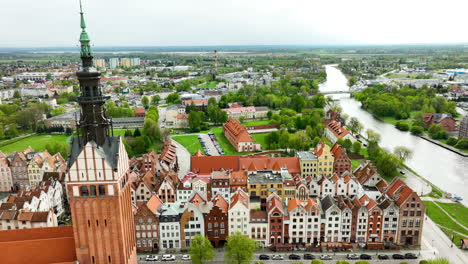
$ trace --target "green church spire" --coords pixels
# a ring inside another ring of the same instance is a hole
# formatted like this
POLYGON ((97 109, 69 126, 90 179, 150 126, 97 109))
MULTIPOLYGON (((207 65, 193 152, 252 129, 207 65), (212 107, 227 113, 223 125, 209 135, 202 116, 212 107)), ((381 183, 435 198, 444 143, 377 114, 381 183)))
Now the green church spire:
POLYGON ((80 24, 82 31, 80 35, 81 51, 81 57, 91 57, 92 55, 90 45, 90 40, 86 31, 86 26, 84 18, 84 14, 82 8, 81 0, 80 1, 80 14, 81 22, 80 24))

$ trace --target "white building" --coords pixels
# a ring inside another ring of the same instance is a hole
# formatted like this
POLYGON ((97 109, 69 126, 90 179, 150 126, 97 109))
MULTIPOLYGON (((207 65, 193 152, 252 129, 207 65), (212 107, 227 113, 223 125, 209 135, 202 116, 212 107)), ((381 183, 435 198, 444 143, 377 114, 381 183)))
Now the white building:
POLYGON ((335 203, 332 197, 329 195, 321 200, 322 212, 322 221, 324 224, 324 238, 325 242, 340 242, 341 238, 341 226, 342 222, 341 217, 341 211, 339 207, 335 203))
POLYGON ((234 233, 239 232, 245 235, 249 235, 250 230, 249 227, 249 219, 250 215, 249 202, 249 198, 248 194, 240 189, 238 189, 233 193, 231 197, 231 201, 228 213, 229 235, 233 235, 234 233))

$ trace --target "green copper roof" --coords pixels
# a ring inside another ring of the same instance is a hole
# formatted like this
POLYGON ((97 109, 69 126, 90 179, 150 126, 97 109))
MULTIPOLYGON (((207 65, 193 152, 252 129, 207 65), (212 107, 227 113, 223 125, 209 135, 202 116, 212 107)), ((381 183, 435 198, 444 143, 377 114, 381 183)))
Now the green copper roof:
POLYGON ((90 40, 88 35, 85 29, 86 29, 86 26, 84 18, 84 14, 82 8, 81 0, 80 1, 80 24, 82 31, 80 35, 81 51, 81 56, 84 57, 91 57, 92 55, 90 45, 90 40))

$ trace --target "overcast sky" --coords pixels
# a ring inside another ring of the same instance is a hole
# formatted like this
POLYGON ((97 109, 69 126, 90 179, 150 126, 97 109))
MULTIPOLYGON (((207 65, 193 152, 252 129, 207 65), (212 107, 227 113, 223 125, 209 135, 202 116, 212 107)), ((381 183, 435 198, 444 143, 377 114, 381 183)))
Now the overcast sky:
MULTIPOLYGON (((320 45, 432 43, 468 43, 468 0, 327 0, 119 0, 83 0, 87 29, 94 46, 168 46, 219 45, 320 45)), ((0 47, 28 47, 77 46, 79 37, 79 0, 2 0, 0 7, 0 47)))

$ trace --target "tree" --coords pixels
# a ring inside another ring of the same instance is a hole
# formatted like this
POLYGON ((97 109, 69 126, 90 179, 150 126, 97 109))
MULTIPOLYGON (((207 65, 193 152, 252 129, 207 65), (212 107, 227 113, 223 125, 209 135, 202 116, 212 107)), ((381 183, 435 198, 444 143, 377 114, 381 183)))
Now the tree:
POLYGON ((414 125, 413 125, 410 130, 411 134, 418 136, 422 134, 424 132, 424 128, 422 126, 414 125))
POLYGON ((141 136, 141 132, 140 132, 139 128, 136 128, 133 134, 133 137, 137 137, 141 136))
POLYGON ((21 97, 21 94, 19 90, 15 90, 13 96, 13 98, 18 99, 22 98, 21 97))
POLYGON ((246 264, 251 262, 254 256, 254 251, 259 247, 256 241, 247 237, 239 232, 237 232, 233 235, 228 237, 226 246, 227 250, 225 254, 226 260, 227 258, 228 263, 237 264, 246 264))
POLYGON ((178 93, 177 92, 169 94, 166 98, 166 102, 169 104, 180 104, 182 102, 178 93))
POLYGON ((455 147, 459 149, 468 149, 468 139, 459 139, 457 143, 456 145, 455 143, 455 147))
POLYGON ((410 149, 406 147, 402 146, 398 146, 394 148, 394 153, 398 158, 401 162, 404 162, 411 158, 413 154, 413 151, 410 149))
POLYGON ((371 129, 367 129, 366 132, 368 141, 370 141, 378 143, 380 142, 381 138, 380 134, 371 129))
POLYGON ((291 100, 291 105, 290 107, 297 112, 300 113, 304 107, 306 103, 304 98, 302 95, 298 94, 295 94, 291 100))
POLYGON ((360 154, 360 153, 362 146, 361 142, 357 141, 355 141, 352 146, 352 152, 356 154, 360 154))
POLYGON ((212 260, 214 256, 215 252, 211 243, 208 238, 201 235, 197 235, 192 239, 189 251, 189 253, 191 256, 191 262, 195 264, 202 264, 204 263, 212 260))
POLYGON ((143 96, 141 100, 142 104, 146 110, 147 108, 148 110, 149 104, 149 100, 147 96, 143 96))
POLYGON ((433 124, 429 127, 428 132, 432 139, 444 139, 448 138, 448 133, 441 125, 437 124, 433 124))
POLYGON ((270 109, 267 113, 268 120, 269 119, 271 119, 273 114, 273 113, 270 109))
POLYGON ((376 158, 376 166, 379 173, 381 175, 385 178, 389 179, 393 178, 396 174, 397 173, 397 169, 401 166, 401 162, 397 156, 392 154, 386 153, 385 151, 381 150, 380 149, 380 153, 376 158))
POLYGON ((161 99, 159 95, 155 95, 151 97, 151 104, 154 105, 158 105, 161 99))
POLYGON ((409 126, 407 122, 402 121, 398 121, 395 126, 398 129, 402 131, 407 131, 409 130, 409 126))
POLYGON ((363 126, 356 117, 351 117, 347 125, 349 131, 350 130, 354 135, 358 134, 362 131, 363 127, 363 126))
POLYGON ((191 111, 188 118, 189 127, 192 132, 199 132, 201 129, 201 127, 203 120, 204 113, 202 112, 195 111, 191 111))

